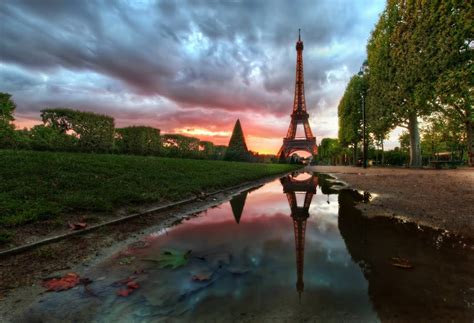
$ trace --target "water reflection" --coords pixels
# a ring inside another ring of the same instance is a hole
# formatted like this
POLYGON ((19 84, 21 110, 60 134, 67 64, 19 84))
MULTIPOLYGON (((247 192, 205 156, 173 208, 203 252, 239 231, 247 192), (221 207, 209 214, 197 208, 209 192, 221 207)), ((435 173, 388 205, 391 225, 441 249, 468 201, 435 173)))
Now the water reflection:
POLYGON ((339 230, 354 261, 358 263, 369 284, 369 296, 381 320, 426 321, 471 321, 474 317, 474 257, 472 246, 468 246, 458 238, 446 232, 435 230, 410 223, 395 223, 393 219, 383 218, 369 219, 363 216, 359 210, 353 208, 354 201, 367 201, 367 195, 347 190, 339 193, 339 230), (392 264, 391 257, 408 259, 413 266, 413 269, 400 269, 392 264))
POLYGON ((232 207, 232 212, 237 224, 240 222, 240 219, 242 215, 243 210, 248 193, 248 191, 245 191, 233 197, 230 201, 231 209, 232 207))
POLYGON ((294 173, 280 179, 281 183, 283 187, 283 191, 286 195, 291 211, 291 217, 293 220, 293 226, 295 238, 296 261, 297 269, 297 279, 296 288, 300 297, 304 289, 303 272, 304 274, 304 250, 305 242, 306 222, 309 216, 309 209, 318 184, 318 177, 313 174, 303 173, 294 173), (303 205, 298 207, 297 194, 304 194, 303 205))
POLYGON ((472 272, 472 254, 462 254, 466 250, 455 247, 443 249, 449 239, 444 237, 439 249, 428 243, 424 232, 405 230, 406 226, 389 220, 384 224, 364 218, 353 206, 354 200, 365 200, 356 192, 334 190, 325 176, 306 173, 294 173, 257 189, 240 193, 230 200, 164 232, 158 231, 131 245, 84 273, 95 282, 89 286, 94 296, 79 288, 62 293, 48 294, 28 310, 20 320, 29 321, 93 321, 142 322, 178 319, 192 321, 267 321, 338 320, 375 321, 389 319, 416 317, 415 308, 419 309, 423 304, 443 309, 432 312, 441 317, 449 317, 451 308, 456 318, 467 318, 462 312, 472 313, 472 304, 465 295, 473 285, 468 273, 472 272), (185 251, 192 250, 191 255, 184 266, 175 269, 163 268, 148 259, 156 259, 166 249, 185 251), (131 275, 141 287, 126 298, 117 296, 117 283, 131 275), (409 272, 391 266, 389 261, 392 256, 406 257, 415 263, 415 269, 409 272), (450 298, 444 305, 438 302, 444 297, 450 298), (429 296, 435 292, 442 296, 429 296))

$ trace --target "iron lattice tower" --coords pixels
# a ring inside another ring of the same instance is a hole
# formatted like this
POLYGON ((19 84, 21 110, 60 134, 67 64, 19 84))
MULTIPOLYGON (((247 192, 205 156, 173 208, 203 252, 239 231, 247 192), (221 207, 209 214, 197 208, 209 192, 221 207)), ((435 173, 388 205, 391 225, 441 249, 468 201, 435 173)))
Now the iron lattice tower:
POLYGON ((316 189, 318 182, 318 178, 313 175, 311 177, 305 180, 301 181, 294 179, 294 176, 288 176, 281 179, 281 182, 283 186, 284 193, 286 194, 291 211, 291 216, 293 220, 293 224, 295 241, 297 276, 296 288, 301 298, 301 294, 304 290, 304 259, 306 222, 309 217, 309 208, 313 197, 316 193, 316 189), (298 206, 296 195, 298 193, 303 193, 305 194, 303 206, 298 206))
POLYGON ((309 124, 309 116, 306 107, 304 88, 303 57, 303 52, 304 46, 301 40, 300 29, 298 39, 296 43, 297 58, 296 67, 296 75, 294 101, 289 128, 286 136, 283 140, 283 144, 278 153, 279 158, 284 159, 288 158, 293 152, 300 150, 307 151, 313 155, 317 155, 317 151, 316 138, 314 137, 309 124), (305 138, 297 138, 296 135, 298 125, 303 125, 305 138))

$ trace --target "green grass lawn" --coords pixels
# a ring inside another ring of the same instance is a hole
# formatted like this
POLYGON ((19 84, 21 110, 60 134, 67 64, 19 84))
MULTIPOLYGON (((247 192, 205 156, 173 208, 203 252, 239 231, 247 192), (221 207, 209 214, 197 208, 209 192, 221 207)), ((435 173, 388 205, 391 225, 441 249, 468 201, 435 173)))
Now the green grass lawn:
POLYGON ((176 201, 202 191, 208 192, 295 169, 295 165, 237 163, 218 161, 195 160, 119 155, 91 154, 0 150, 0 225, 9 227, 77 212, 108 212, 120 207, 155 202, 176 201))

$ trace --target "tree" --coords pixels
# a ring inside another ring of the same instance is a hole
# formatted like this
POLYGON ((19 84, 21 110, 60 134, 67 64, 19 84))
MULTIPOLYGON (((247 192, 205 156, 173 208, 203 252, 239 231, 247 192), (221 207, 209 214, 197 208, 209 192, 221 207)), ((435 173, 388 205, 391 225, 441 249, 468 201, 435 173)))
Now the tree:
POLYGON ((431 30, 437 50, 433 52, 432 63, 436 62, 438 73, 434 84, 435 92, 433 102, 443 113, 445 118, 461 123, 465 130, 466 143, 468 152, 468 166, 474 166, 474 136, 473 132, 474 116, 474 96, 473 92, 474 86, 474 68, 473 64, 474 58, 474 25, 472 12, 474 4, 470 1, 454 0, 446 0, 431 6, 432 24, 438 27, 431 30))
POLYGON ((199 148, 200 156, 205 159, 213 159, 215 153, 214 150, 215 146, 212 142, 208 141, 200 141, 199 144, 199 148))
POLYGON ((14 121, 13 113, 16 108, 15 102, 11 99, 11 95, 7 93, 0 92, 0 148, 11 148, 15 146, 15 128, 12 122, 14 121))
POLYGON ((231 161, 250 161, 250 155, 246 144, 245 139, 239 119, 238 119, 235 124, 229 143, 224 159, 231 161))
POLYGON ((44 124, 58 131, 63 134, 70 134, 77 137, 78 149, 89 152, 104 152, 111 151, 113 146, 115 130, 114 125, 114 119, 110 116, 64 108, 56 108, 54 109, 45 109, 41 111, 41 116, 44 124))
POLYGON ((411 144, 410 140, 410 136, 409 132, 405 131, 403 131, 399 136, 400 151, 403 152, 409 152, 410 150, 410 144, 411 144))
POLYGON ((163 150, 164 154, 170 157, 193 158, 198 157, 200 140, 198 138, 190 137, 179 134, 166 134, 162 136, 163 144, 163 150))
POLYGON ((397 122, 396 116, 394 112, 396 108, 393 104, 391 97, 391 93, 393 84, 393 74, 394 67, 391 61, 391 37, 397 18, 396 10, 388 10, 387 7, 382 14, 369 40, 367 47, 367 52, 368 56, 367 63, 368 67, 367 70, 368 88, 366 104, 367 119, 369 130, 372 134, 376 142, 381 146, 382 152, 382 164, 384 164, 384 141, 390 131, 396 126, 397 122))
POLYGON ((214 149, 214 153, 212 159, 215 159, 220 160, 224 158, 226 150, 227 150, 227 146, 223 145, 215 145, 213 151, 214 149))
POLYGON ((343 96, 338 106, 339 129, 338 136, 340 143, 345 147, 351 144, 353 151, 353 162, 355 166, 357 162, 358 143, 362 140, 362 103, 361 94, 366 90, 367 84, 364 76, 354 75, 351 79, 347 86, 343 96))
POLYGON ((149 155, 155 155, 159 154, 161 146, 160 129, 143 126, 131 126, 128 127, 116 129, 116 144, 119 152, 128 154, 149 155))
POLYGON ((450 152, 453 159, 457 153, 456 159, 462 159, 466 146, 466 138, 463 129, 462 121, 458 118, 447 119, 443 117, 443 113, 439 112, 425 119, 425 126, 421 129, 422 139, 421 143, 423 150, 423 156, 427 158, 436 158, 440 152, 450 152))
POLYGON ((343 153, 343 149, 338 139, 332 138, 323 138, 318 148, 319 155, 318 156, 323 163, 331 165, 335 165, 339 163, 343 153))
POLYGON ((54 150, 61 151, 74 150, 77 145, 78 138, 61 132, 56 128, 51 127, 43 125, 36 125, 29 131, 29 135, 31 140, 30 144, 32 149, 39 150, 47 150, 49 151, 54 150))

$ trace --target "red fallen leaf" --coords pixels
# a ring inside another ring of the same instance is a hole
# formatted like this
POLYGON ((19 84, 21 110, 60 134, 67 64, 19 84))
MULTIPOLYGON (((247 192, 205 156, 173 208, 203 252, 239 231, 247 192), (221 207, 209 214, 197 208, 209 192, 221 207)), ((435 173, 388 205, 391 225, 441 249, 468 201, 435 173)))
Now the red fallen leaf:
POLYGON ((83 229, 87 227, 87 223, 83 222, 78 222, 76 223, 69 223, 69 228, 73 230, 78 230, 83 229))
POLYGON ((128 282, 126 286, 127 286, 128 289, 135 289, 139 288, 139 284, 134 281, 129 281, 131 282, 128 282))
POLYGON ((126 297, 130 295, 133 291, 133 289, 122 289, 118 291, 117 290, 117 295, 119 296, 126 297))
POLYGON ((44 281, 43 280, 42 286, 48 290, 49 291, 53 291, 57 292, 66 290, 74 287, 80 283, 80 278, 78 274, 74 273, 69 273, 64 276, 65 277, 59 278, 54 278, 44 281))

